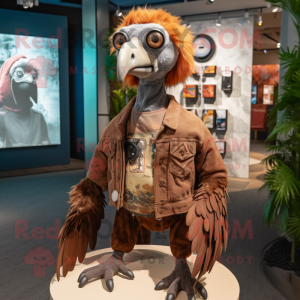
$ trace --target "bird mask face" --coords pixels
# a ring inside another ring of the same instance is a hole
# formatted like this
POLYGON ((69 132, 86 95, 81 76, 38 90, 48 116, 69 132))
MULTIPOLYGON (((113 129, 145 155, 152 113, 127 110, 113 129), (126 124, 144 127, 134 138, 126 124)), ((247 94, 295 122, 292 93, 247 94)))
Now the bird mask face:
POLYGON ((37 71, 34 67, 29 64, 27 59, 21 58, 13 64, 10 70, 11 85, 11 89, 14 101, 16 105, 21 108, 24 107, 29 106, 30 102, 30 98, 37 103, 37 88, 36 83, 37 75, 37 71))
POLYGON ((179 53, 178 49, 171 39, 167 31, 163 27, 158 24, 152 23, 146 24, 133 24, 119 29, 113 36, 112 41, 117 53, 117 74, 119 82, 123 82, 127 74, 129 74, 148 81, 154 81, 165 77, 168 72, 174 67, 177 61, 179 53))

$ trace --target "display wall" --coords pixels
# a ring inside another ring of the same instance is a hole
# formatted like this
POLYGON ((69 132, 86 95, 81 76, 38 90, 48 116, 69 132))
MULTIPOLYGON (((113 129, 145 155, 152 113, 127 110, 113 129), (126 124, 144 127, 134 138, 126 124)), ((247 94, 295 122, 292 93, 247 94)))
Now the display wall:
MULTIPOLYGON (((68 164, 70 160, 69 104, 68 55, 67 22, 66 17, 52 15, 33 13, 26 11, 14 11, 0 9, 1 20, 0 25, 1 42, 0 49, 1 51, 0 56, 1 64, 10 57, 16 55, 25 55, 30 62, 23 69, 27 78, 31 74, 35 80, 37 95, 37 102, 31 97, 33 108, 35 113, 42 117, 38 123, 34 123, 33 130, 42 128, 46 122, 46 127, 48 134, 48 143, 28 144, 27 142, 26 147, 22 144, 10 149, 4 148, 0 148, 0 171, 18 169, 39 167, 53 165, 68 164), (32 73, 39 68, 38 77, 32 73), (4 42, 10 37, 9 44, 4 42), (30 70, 27 69, 30 64, 30 70)), ((21 74, 22 69, 18 69, 15 75, 21 74)), ((14 120, 11 120, 13 126, 15 126, 14 120)), ((2 75, 0 80, 4 80, 2 75)), ((20 80, 16 76, 16 81, 20 80)))
POLYGON ((58 38, 39 37, 39 41, 44 43, 37 43, 36 37, 32 36, 28 36, 25 41, 23 35, 18 35, 4 34, 0 33, 0 68, 3 68, 0 74, 0 112, 1 116, 0 127, 0 148, 27 147, 32 147, 50 145, 56 145, 61 143, 60 112, 59 66, 58 38), (8 70, 4 64, 12 59, 14 61, 7 74, 8 70), (32 127, 24 125, 25 111, 29 112, 25 123, 32 123, 32 127), (2 124, 8 122, 9 124, 2 124))
POLYGON ((250 17, 239 27, 240 18, 222 19, 222 26, 216 26, 216 20, 190 22, 192 32, 197 36, 194 42, 194 47, 196 55, 195 62, 195 74, 186 80, 186 85, 181 84, 169 89, 168 93, 173 95, 185 108, 193 112, 202 119, 213 135, 228 171, 228 175, 232 177, 248 178, 249 174, 250 130, 251 97, 252 79, 253 44, 252 40, 253 34, 253 17, 250 17))

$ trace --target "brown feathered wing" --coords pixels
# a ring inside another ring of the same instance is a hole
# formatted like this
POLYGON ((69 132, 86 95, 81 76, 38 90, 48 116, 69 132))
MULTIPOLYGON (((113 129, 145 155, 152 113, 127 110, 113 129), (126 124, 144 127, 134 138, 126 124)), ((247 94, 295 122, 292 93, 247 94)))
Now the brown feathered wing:
POLYGON ((80 263, 84 260, 87 250, 88 245, 92 251, 94 250, 97 240, 97 231, 100 229, 101 221, 104 217, 104 208, 106 204, 102 190, 99 186, 89 179, 85 178, 77 185, 73 187, 70 193, 70 199, 69 203, 71 204, 66 220, 60 231, 58 239, 59 243, 59 253, 57 259, 56 269, 57 279, 60 280, 60 269, 62 265, 63 276, 65 277, 69 271, 73 270, 78 259, 80 263))
POLYGON ((198 273, 197 281, 207 272, 211 271, 216 261, 220 256, 223 248, 226 250, 228 235, 227 212, 227 197, 228 195, 226 190, 227 180, 223 178, 218 179, 213 179, 203 182, 195 193, 194 196, 194 202, 189 210, 186 218, 186 222, 189 227, 188 237, 191 242, 192 240, 192 253, 197 254, 192 273, 192 277, 196 277, 198 273))

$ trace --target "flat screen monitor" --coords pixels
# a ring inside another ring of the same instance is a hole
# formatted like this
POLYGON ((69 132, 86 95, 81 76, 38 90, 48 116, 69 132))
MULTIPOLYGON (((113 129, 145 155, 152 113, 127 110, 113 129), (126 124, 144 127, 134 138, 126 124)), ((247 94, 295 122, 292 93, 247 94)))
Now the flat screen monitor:
POLYGON ((264 85, 263 90, 263 104, 268 105, 273 105, 274 103, 274 85, 264 85))
POLYGON ((251 100, 251 104, 257 104, 257 85, 252 85, 252 91, 251 100))
POLYGON ((59 44, 57 38, 50 38, 23 36, 0 33, 0 144, 0 148, 29 147, 56 145, 61 144, 60 93, 59 66, 59 44))

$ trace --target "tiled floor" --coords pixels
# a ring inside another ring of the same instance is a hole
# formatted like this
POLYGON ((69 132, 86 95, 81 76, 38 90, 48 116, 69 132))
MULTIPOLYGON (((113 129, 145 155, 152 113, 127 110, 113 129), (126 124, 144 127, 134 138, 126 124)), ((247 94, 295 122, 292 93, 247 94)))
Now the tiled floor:
POLYGON ((260 163, 269 153, 265 149, 264 143, 261 141, 251 141, 250 150, 250 159, 249 174, 249 178, 229 178, 229 182, 228 191, 231 192, 260 188, 264 182, 264 174, 266 170, 265 165, 260 163))
MULTIPOLYGON (((73 161, 73 169, 77 166, 80 170, 61 172, 53 172, 64 170, 71 166, 58 166, 43 169, 52 173, 27 176, 18 176, 23 170, 13 173, 15 177, 0 179, 0 186, 0 239, 2 243, 0 260, 1 264, 1 299, 12 300, 24 299, 39 300, 49 299, 49 283, 55 272, 55 264, 47 266, 43 277, 35 277, 33 265, 25 264, 24 258, 30 250, 40 247, 51 251, 52 255, 56 259, 58 251, 57 242, 53 236, 57 226, 57 232, 62 225, 69 207, 68 203, 70 187, 79 182, 85 175, 81 161, 73 161), (34 231, 38 229, 44 233, 37 237, 34 231)), ((276 238, 277 234, 262 223, 262 213, 267 197, 266 191, 258 192, 258 188, 263 184, 264 166, 257 163, 250 166, 250 172, 249 179, 230 178, 228 190, 230 199, 228 206, 229 223, 231 228, 227 251, 222 254, 222 263, 233 272, 239 282, 241 291, 240 300, 280 300, 265 280, 260 271, 261 251, 266 244, 276 238)), ((97 249, 110 247, 110 241, 116 209, 108 205, 105 210, 105 217, 98 235, 97 249)), ((151 232, 151 243, 157 245, 169 245, 169 229, 165 233, 157 232, 151 232)), ((251 148, 251 157, 259 161, 266 155, 256 152, 251 148)), ((255 145, 257 151, 263 148, 263 145, 255 145)), ((43 171, 39 169, 30 171, 38 172, 43 171)), ((108 198, 108 194, 105 190, 105 197, 108 198)), ((102 288, 101 281, 98 288, 102 288)))
POLYGON ((66 165, 48 166, 49 167, 33 168, 16 170, 6 171, 0 171, 0 178, 4 178, 18 176, 49 173, 54 172, 64 171, 73 170, 83 169, 84 167, 84 161, 78 159, 72 158, 70 160, 70 164, 66 165))

